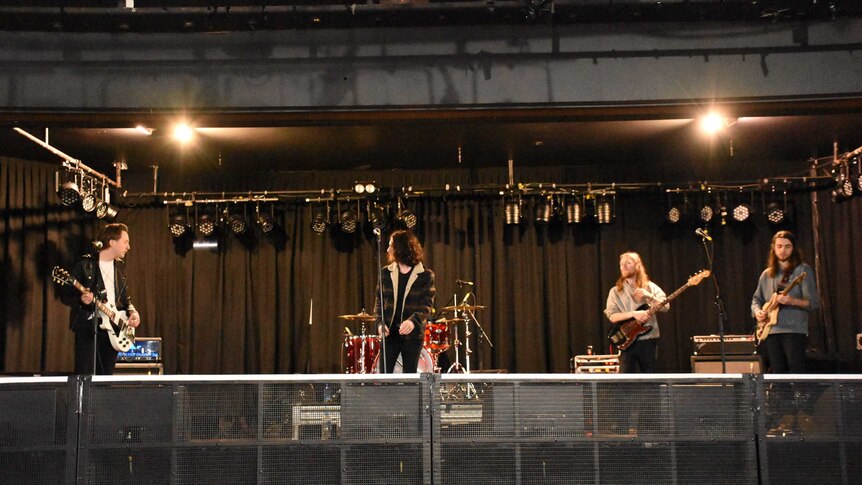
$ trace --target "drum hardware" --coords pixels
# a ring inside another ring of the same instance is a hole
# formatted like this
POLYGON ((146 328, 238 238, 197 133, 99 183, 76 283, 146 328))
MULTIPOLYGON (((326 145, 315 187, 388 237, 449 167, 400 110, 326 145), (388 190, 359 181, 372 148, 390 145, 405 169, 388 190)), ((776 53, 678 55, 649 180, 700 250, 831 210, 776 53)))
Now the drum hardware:
MULTIPOLYGON (((453 344, 455 347, 455 361, 446 372, 451 373, 455 372, 469 374, 471 373, 470 359, 473 352, 470 345, 470 338, 473 334, 470 327, 471 321, 475 323, 478 328, 491 347, 493 346, 474 314, 475 310, 485 309, 485 306, 479 305, 471 305, 467 304, 468 299, 472 296, 475 301, 475 294, 469 291, 463 298, 459 304, 444 307, 443 311, 454 311, 454 319, 464 321, 464 355, 465 365, 461 366, 459 349, 461 345, 458 335, 457 325, 454 326, 454 337, 453 344)), ((471 383, 467 383, 464 390, 466 399, 471 399, 477 397, 475 386, 471 383)), ((452 392, 456 392, 462 389, 459 383, 452 392)), ((452 297, 454 302, 459 302, 457 294, 452 297)))
MULTIPOLYGON (((450 306, 443 307, 442 311, 453 311, 457 312, 459 311, 464 312, 468 310, 472 311, 476 310, 485 309, 485 306, 479 305, 468 305, 462 302, 461 304, 450 306)), ((472 293, 468 293, 468 295, 472 295, 472 293)))
POLYGON ((336 318, 352 321, 359 321, 364 323, 376 321, 378 317, 375 315, 370 315, 363 309, 360 313, 356 314, 352 314, 340 315, 336 318))
POLYGON ((369 374, 374 372, 374 367, 381 349, 380 336, 368 333, 367 323, 377 321, 377 316, 366 313, 364 308, 360 313, 343 315, 336 317, 342 320, 360 323, 360 335, 354 335, 348 327, 344 327, 345 333, 342 348, 342 371, 349 374, 369 374))

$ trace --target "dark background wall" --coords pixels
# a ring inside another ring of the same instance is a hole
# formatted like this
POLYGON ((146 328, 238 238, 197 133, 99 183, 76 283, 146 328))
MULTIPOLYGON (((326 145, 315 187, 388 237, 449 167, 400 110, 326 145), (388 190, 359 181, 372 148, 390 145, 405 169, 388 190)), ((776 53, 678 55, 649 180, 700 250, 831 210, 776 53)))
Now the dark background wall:
MULTIPOLYGON (((12 128, 129 127, 140 118, 153 122, 180 113, 190 113, 206 126, 376 126, 432 119, 416 131, 431 131, 457 118, 465 126, 477 121, 493 127, 497 108, 511 121, 691 119, 712 103, 729 109, 732 116, 859 115, 859 19, 841 18, 830 22, 652 23, 381 29, 304 30, 181 34, 33 32, 3 32, 0 58, 0 121, 5 132, 12 128)), ((164 337, 167 371, 185 373, 338 371, 342 324, 335 316, 373 307, 375 244, 369 234, 316 236, 309 230, 311 208, 305 203, 282 202, 275 211, 286 232, 283 242, 224 240, 220 252, 177 251, 166 230, 167 210, 151 197, 129 197, 118 219, 131 225, 132 251, 129 256, 133 295, 145 318, 141 334, 164 337)), ((603 347, 607 325, 601 312, 622 250, 640 251, 653 278, 669 293, 705 264, 703 250, 690 229, 673 231, 662 224, 668 198, 656 189, 619 195, 616 222, 608 226, 504 227, 499 198, 463 196, 418 198, 410 202, 421 217, 417 230, 428 251, 428 265, 438 272, 438 307, 446 304, 458 278, 476 281, 477 301, 489 308, 477 314, 495 346, 477 345, 480 366, 520 372, 566 371, 569 357, 590 346, 603 347)), ((53 185, 54 164, 33 163, 47 158, 39 149, 19 150, 21 140, 14 134, 1 139, 0 155, 23 157, 2 159, 2 262, 0 357, 5 372, 69 372, 72 350, 66 314, 48 277, 53 264, 69 264, 95 235, 98 223, 58 204, 53 185)), ((680 130, 659 137, 635 132, 619 158, 559 148, 525 168, 516 156, 517 181, 550 182, 722 180, 806 173, 808 157, 829 155, 835 139, 848 151, 860 144, 855 134, 826 129, 813 144, 792 139, 773 141, 774 159, 727 157, 726 139, 717 148, 724 156, 697 149, 677 150, 680 130)), ((425 183, 505 183, 506 143, 497 146, 498 154, 464 170, 426 158, 419 171, 409 154, 426 151, 421 143, 397 139, 404 149, 379 152, 399 155, 359 171, 350 152, 328 159, 285 163, 276 155, 261 163, 252 143, 232 154, 230 170, 186 166, 166 167, 164 186, 178 191, 345 187, 362 178, 391 188, 425 183)), ((859 363, 854 338, 859 329, 859 197, 838 206, 822 191, 817 206, 821 224, 813 230, 810 193, 790 193, 797 212, 795 229, 811 264, 819 247, 821 294, 827 306, 812 319, 810 344, 833 362, 859 363)), ((747 307, 773 231, 761 217, 751 228, 715 227, 716 271, 729 316, 728 333, 748 333, 753 325, 747 307)), ((662 319, 661 363, 664 371, 687 371, 691 335, 717 332, 712 283, 689 289, 662 319)), ((148 191, 147 167, 153 160, 143 156, 130 159, 129 184, 136 191, 148 191)), ((104 152, 83 150, 88 162, 108 173, 124 147, 104 152)))
MULTIPOLYGON (((224 237, 220 251, 178 251, 167 231, 167 210, 158 204, 124 208, 117 219, 131 226, 132 249, 128 258, 133 297, 145 318, 139 335, 164 337, 166 370, 179 373, 339 372, 343 322, 335 316, 372 308, 375 279, 375 240, 366 230, 349 237, 335 230, 321 236, 310 230, 311 208, 305 203, 282 203, 275 212, 286 234, 281 246, 259 236, 253 242, 224 237)), ((505 226, 500 198, 465 197, 429 198, 409 201, 419 217, 417 232, 426 249, 428 265, 437 272, 438 308, 445 305, 456 288, 455 279, 475 280, 477 301, 489 308, 476 313, 495 347, 483 342, 475 346, 481 368, 505 368, 512 372, 564 372, 572 355, 584 352, 588 344, 603 349, 608 325, 602 314, 607 293, 618 274, 618 255, 627 249, 641 252, 652 278, 669 293, 706 265, 701 243, 689 227, 677 230, 662 223, 668 200, 662 193, 639 192, 618 197, 616 223, 600 227, 595 225, 505 226)), ((69 264, 93 236, 96 223, 58 205, 53 190, 53 166, 4 159, 2 169, 5 198, 2 238, 4 265, 2 350, 5 372, 61 372, 70 370, 72 350, 66 313, 48 276, 54 264, 69 264)), ((858 327, 860 261, 856 254, 860 198, 838 205, 819 192, 821 261, 823 268, 821 292, 829 317, 823 311, 812 314, 810 344, 821 359, 841 360, 845 369, 859 358, 853 340, 858 327)), ((773 232, 760 215, 754 225, 715 227, 716 272, 729 317, 726 333, 741 334, 753 330, 748 305, 773 232)), ((707 281, 683 294, 669 313, 661 316, 662 339, 660 357, 663 371, 689 371, 690 336, 718 332, 713 283, 707 281)), ((809 193, 790 197, 796 209, 796 230, 809 263, 815 263, 809 193)), ((422 172, 390 175, 421 180, 422 172)))

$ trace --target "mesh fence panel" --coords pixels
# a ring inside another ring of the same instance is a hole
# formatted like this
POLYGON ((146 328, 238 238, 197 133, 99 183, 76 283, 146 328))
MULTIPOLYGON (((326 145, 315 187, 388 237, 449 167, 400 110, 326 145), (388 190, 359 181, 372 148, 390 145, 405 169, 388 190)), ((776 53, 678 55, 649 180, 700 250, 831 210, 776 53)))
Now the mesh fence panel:
POLYGON ((565 483, 735 484, 740 483, 862 483, 862 380, 853 378, 675 377, 640 379, 599 376, 499 376, 478 375, 389 379, 322 376, 315 378, 200 380, 140 379, 23 384, 0 381, 0 483, 26 484, 85 483, 175 484, 210 483, 308 484, 565 483), (80 393, 82 414, 70 407, 80 393))
POLYGON ((68 462, 75 460, 67 446, 70 410, 69 387, 65 381, 47 383, 13 383, 0 385, 0 484, 50 484, 63 483, 68 462))

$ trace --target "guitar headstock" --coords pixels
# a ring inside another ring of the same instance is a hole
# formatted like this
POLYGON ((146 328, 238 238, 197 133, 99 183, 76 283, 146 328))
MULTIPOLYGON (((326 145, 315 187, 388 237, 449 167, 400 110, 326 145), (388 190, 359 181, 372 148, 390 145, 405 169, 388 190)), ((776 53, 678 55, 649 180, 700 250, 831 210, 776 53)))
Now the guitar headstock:
POLYGON ((53 269, 52 274, 52 278, 57 284, 64 285, 74 285, 75 279, 68 271, 58 266, 53 269))
POLYGON ((701 283, 705 279, 711 275, 711 271, 707 269, 704 269, 695 274, 688 279, 688 286, 695 286, 701 283))

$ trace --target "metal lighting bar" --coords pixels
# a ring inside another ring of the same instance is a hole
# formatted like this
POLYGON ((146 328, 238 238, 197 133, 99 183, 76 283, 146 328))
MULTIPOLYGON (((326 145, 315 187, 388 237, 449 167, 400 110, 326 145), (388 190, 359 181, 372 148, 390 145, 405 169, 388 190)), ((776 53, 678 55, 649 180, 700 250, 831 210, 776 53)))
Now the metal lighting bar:
MULTIPOLYGON (((86 165, 80 160, 74 158, 38 138, 24 130, 17 127, 12 128, 17 132, 28 138, 59 157, 64 159, 64 165, 68 168, 82 171, 116 188, 121 188, 120 184, 107 176, 86 165)), ((118 175, 120 169, 118 166, 118 175)))

